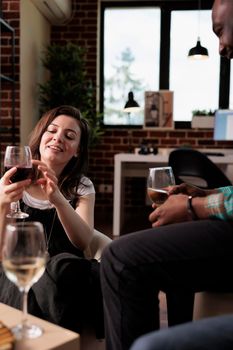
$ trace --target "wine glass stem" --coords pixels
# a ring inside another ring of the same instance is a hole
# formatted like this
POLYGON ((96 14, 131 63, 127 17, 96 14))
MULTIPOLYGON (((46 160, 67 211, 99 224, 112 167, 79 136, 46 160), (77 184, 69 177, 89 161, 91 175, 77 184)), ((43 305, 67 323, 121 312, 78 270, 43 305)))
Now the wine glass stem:
POLYGON ((12 202, 11 205, 11 214, 16 214, 20 212, 20 205, 19 201, 15 201, 17 202, 12 202))
POLYGON ((28 319, 28 313, 27 309, 28 301, 28 292, 25 290, 24 289, 22 293, 23 295, 23 314, 22 323, 23 329, 26 325, 27 327, 28 319))
POLYGON ((20 205, 19 201, 17 201, 15 206, 15 210, 13 211, 17 212, 15 213, 20 212, 20 205))

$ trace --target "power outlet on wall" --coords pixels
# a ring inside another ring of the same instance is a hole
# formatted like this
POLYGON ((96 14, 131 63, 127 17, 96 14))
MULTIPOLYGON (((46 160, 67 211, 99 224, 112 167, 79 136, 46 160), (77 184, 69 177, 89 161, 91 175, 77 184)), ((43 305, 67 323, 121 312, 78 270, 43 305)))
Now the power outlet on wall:
POLYGON ((102 193, 112 193, 113 191, 113 186, 108 184, 100 184, 99 187, 99 192, 102 193))

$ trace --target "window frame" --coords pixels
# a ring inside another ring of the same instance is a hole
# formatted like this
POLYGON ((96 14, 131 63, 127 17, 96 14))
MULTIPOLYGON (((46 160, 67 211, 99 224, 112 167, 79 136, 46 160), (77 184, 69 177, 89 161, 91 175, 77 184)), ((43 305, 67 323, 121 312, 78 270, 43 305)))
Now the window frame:
MULTIPOLYGON (((171 11, 194 10, 198 10, 198 1, 192 0, 189 1, 185 0, 180 0, 176 1, 172 0, 160 1, 161 0, 147 1, 133 1, 101 1, 100 6, 100 43, 99 52, 100 56, 99 69, 99 104, 100 112, 103 113, 104 103, 104 29, 104 13, 106 8, 122 8, 149 7, 153 6, 160 7, 161 11, 161 27, 160 56, 159 79, 159 89, 169 89, 169 79, 170 71, 169 73, 170 57, 170 40, 171 18, 171 11)), ((220 62, 219 96, 218 106, 222 109, 229 108, 230 80, 230 60, 221 57, 220 62)), ((144 125, 108 125, 103 123, 104 128, 127 128, 134 129, 132 128, 142 129, 144 125)), ((187 121, 177 121, 175 124, 175 128, 191 128, 191 122, 187 121)), ((204 0, 201 6, 201 10, 207 9, 211 10, 213 0, 204 0)))

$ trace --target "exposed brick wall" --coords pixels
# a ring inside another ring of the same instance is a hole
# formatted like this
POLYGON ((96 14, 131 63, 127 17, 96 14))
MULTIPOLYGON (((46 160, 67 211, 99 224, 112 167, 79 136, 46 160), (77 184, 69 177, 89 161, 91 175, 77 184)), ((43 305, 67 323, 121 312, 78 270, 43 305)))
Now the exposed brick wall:
MULTIPOLYGON (((19 105, 20 101, 19 90, 19 23, 19 15, 20 0, 2 0, 2 7, 1 11, 2 17, 15 31, 15 70, 15 125, 17 129, 15 132, 15 141, 19 142, 19 105)), ((1 80, 0 89, 0 128, 11 128, 14 126, 12 122, 12 83, 1 80)), ((8 32, 1 31, 0 36, 0 53, 1 55, 0 60, 1 74, 2 74, 13 79, 12 70, 12 35, 8 32)), ((12 143, 12 132, 2 132, 0 136, 0 175, 1 173, 1 163, 4 151, 6 145, 12 143)))
MULTIPOLYGON (((94 149, 90 151, 90 170, 89 174, 94 182, 97 191, 96 206, 96 215, 105 215, 107 220, 111 220, 113 199, 112 194, 100 193, 98 191, 100 184, 108 184, 113 185, 114 169, 114 154, 121 152, 127 152, 140 145, 145 138, 156 147, 164 147, 171 148, 180 146, 186 144, 199 148, 233 148, 233 142, 217 142, 213 141, 213 132, 208 130, 199 131, 191 130, 181 130, 159 131, 132 129, 131 130, 110 128, 106 130, 99 143, 94 149)), ((97 15, 98 7, 97 0, 74 0, 74 15, 72 21, 64 26, 52 26, 51 41, 58 42, 74 41, 87 49, 86 62, 88 77, 92 79, 94 84, 96 84, 97 78, 96 66, 97 58, 97 15)), ((16 97, 16 112, 17 124, 19 124, 19 21, 19 0, 3 0, 3 13, 4 17, 16 30, 16 97)), ((142 198, 137 198, 135 190, 137 186, 143 186, 142 181, 133 179, 132 181, 128 180, 127 191, 127 205, 129 209, 131 205, 130 197, 134 199, 134 205, 140 208, 144 203, 142 198)), ((9 88, 5 86, 2 95, 1 118, 7 126, 10 124, 11 109, 9 95, 9 88)), ((9 63, 9 41, 5 40, 2 50, 3 57, 7 66, 9 63)), ((9 142, 9 138, 5 135, 1 135, 1 140, 9 142)))
POLYGON ((64 43, 68 41, 74 42, 85 48, 87 52, 86 57, 86 67, 88 74, 88 78, 92 79, 94 87, 96 84, 96 73, 97 51, 97 16, 98 4, 97 0, 73 0, 73 18, 67 25, 63 26, 53 26, 51 34, 51 41, 58 43, 64 43))

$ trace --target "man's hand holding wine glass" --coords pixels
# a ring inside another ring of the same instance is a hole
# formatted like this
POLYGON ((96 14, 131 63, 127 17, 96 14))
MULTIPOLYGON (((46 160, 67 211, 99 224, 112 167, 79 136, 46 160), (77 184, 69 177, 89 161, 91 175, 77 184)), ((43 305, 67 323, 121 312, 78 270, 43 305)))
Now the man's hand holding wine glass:
MULTIPOLYGON (((175 180, 173 172, 171 167, 159 167, 155 168, 150 168, 149 171, 147 183, 147 189, 148 195, 153 202, 152 207, 155 210, 150 214, 149 219, 152 223, 152 227, 154 227, 178 222, 190 220, 187 210, 187 193, 183 192, 181 187, 175 185, 175 180)), ((188 189, 185 187, 186 191, 188 189)))
POLYGON ((167 200, 168 196, 169 189, 170 187, 175 185, 175 180, 173 172, 171 167, 158 167, 154 168, 149 168, 149 171, 147 181, 147 191, 148 195, 152 202, 156 204, 158 206, 162 204, 167 200))
POLYGON ((173 223, 182 222, 186 221, 191 220, 187 210, 187 195, 183 194, 179 194, 175 195, 169 195, 166 201, 162 205, 158 206, 154 203, 152 206, 154 210, 150 215, 149 218, 152 224, 152 227, 155 227, 173 223))
MULTIPOLYGON (((187 202, 188 196, 197 197, 199 202, 204 201, 204 199, 207 195, 216 193, 216 189, 208 190, 204 190, 193 185, 183 183, 179 185, 175 185, 175 182, 172 180, 168 180, 173 178, 171 169, 169 170, 167 166, 166 168, 169 174, 167 181, 167 175, 162 174, 164 168, 158 168, 161 174, 158 176, 154 174, 154 185, 156 182, 155 188, 161 188, 164 193, 164 197, 156 195, 157 200, 152 204, 153 212, 149 215, 149 219, 151 222, 153 227, 192 220, 189 213, 187 209, 187 202), (165 187, 166 180, 169 184, 165 187)), ((205 217, 205 211, 203 210, 199 215, 205 217)), ((151 176, 151 173, 156 173, 155 170, 149 173, 148 182, 151 176)), ((153 199, 152 195, 151 197, 152 201, 153 199)))

